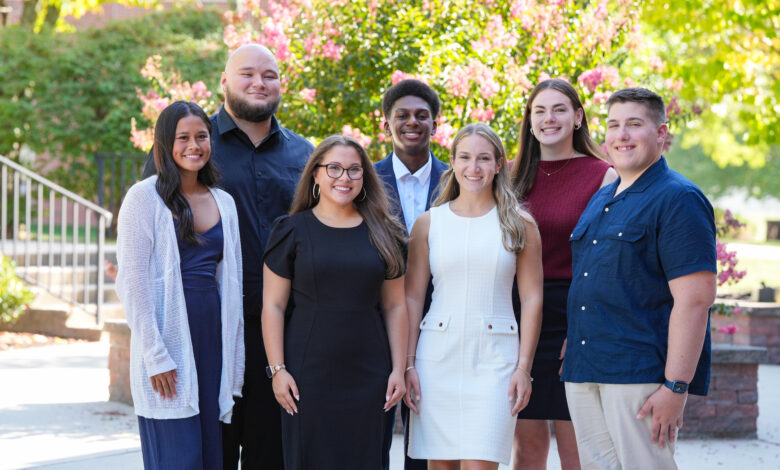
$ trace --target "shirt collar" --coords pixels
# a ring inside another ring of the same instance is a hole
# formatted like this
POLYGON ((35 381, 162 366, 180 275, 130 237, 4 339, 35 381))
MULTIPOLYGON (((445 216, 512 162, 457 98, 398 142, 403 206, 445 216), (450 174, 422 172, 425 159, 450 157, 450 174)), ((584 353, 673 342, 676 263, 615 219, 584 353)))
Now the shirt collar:
POLYGON ((401 161, 394 152, 391 155, 394 173, 397 180, 400 180, 409 175, 415 176, 422 185, 426 185, 430 180, 432 165, 432 158, 430 154, 426 163, 412 175, 409 170, 401 161))
MULTIPOLYGON (((219 134, 222 135, 235 129, 240 130, 233 119, 226 110, 223 103, 223 105, 218 112, 217 119, 219 130, 219 134)), ((289 141, 290 137, 280 125, 275 115, 271 115, 271 124, 269 133, 266 139, 278 132, 286 139, 289 141)))
MULTIPOLYGON (((659 160, 646 169, 634 183, 623 192, 643 192, 653 183, 668 171, 668 166, 665 160, 665 157, 661 156, 659 160)), ((614 183, 616 188, 620 182, 620 178, 614 183)))

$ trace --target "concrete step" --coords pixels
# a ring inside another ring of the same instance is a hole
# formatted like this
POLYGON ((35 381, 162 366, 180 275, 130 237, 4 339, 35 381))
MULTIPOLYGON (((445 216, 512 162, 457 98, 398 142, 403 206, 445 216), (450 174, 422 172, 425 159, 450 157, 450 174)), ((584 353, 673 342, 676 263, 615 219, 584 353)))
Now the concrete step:
POLYGON ((35 333, 66 338, 73 338, 91 341, 99 341, 102 333, 102 326, 97 324, 95 316, 82 309, 74 307, 39 288, 33 287, 36 297, 27 310, 20 315, 16 322, 9 324, 0 324, 0 329, 7 331, 35 333))
MULTIPOLYGON (((74 299, 80 303, 97 303, 97 285, 93 284, 85 287, 83 284, 77 284, 76 286, 66 285, 61 289, 55 287, 54 291, 63 297, 69 299, 74 299), (85 300, 85 291, 87 295, 85 300)), ((118 303, 119 299, 114 283, 105 283, 103 291, 103 302, 118 303)))

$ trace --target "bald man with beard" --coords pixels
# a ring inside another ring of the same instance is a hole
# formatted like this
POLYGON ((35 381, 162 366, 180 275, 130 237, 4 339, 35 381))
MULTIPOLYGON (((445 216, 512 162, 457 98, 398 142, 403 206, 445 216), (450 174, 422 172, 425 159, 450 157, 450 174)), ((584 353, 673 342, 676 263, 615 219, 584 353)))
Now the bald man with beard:
MULTIPOLYGON (((212 126, 212 156, 223 176, 218 184, 235 199, 238 214, 242 253, 246 360, 245 382, 241 398, 237 398, 231 424, 222 425, 224 469, 237 469, 239 457, 242 469, 282 469, 280 409, 274 397, 270 380, 266 375, 267 360, 263 344, 261 327, 263 254, 271 224, 279 216, 287 213, 302 169, 314 148, 308 141, 280 125, 275 115, 281 101, 279 66, 270 50, 256 43, 240 47, 230 55, 221 79, 225 102, 219 112, 210 118, 212 126)), ((155 173, 153 162, 147 161, 144 177, 155 173)))

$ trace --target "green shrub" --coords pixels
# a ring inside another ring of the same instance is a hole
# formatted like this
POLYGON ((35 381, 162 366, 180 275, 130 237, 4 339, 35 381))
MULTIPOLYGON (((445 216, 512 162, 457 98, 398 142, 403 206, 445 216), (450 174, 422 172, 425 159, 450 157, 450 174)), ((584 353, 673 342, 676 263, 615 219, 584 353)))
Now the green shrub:
POLYGON ((15 321, 21 312, 34 298, 33 294, 15 274, 15 263, 8 258, 4 257, 0 257, 0 324, 5 323, 11 323, 15 321))

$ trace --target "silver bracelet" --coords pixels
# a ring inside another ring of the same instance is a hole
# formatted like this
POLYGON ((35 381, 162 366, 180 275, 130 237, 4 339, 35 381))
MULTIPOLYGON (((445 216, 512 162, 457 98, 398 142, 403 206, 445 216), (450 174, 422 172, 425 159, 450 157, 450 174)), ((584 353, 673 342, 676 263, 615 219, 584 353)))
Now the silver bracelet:
POLYGON ((409 366, 405 369, 405 372, 407 372, 412 369, 415 369, 415 366, 413 365, 409 366))
POLYGON ((531 382, 535 381, 528 371, 523 368, 518 366, 517 368, 516 366, 516 370, 520 370, 521 371, 526 375, 527 375, 531 382))

